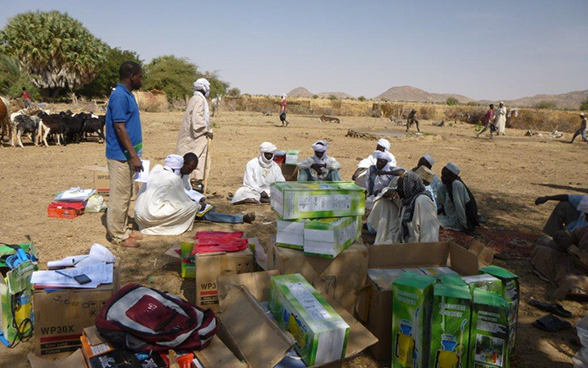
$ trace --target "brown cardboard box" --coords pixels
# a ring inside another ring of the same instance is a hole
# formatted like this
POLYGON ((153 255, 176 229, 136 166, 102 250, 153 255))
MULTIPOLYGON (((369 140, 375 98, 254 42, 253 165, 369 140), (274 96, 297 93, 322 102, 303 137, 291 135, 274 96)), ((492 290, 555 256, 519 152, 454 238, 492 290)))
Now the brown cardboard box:
POLYGON ((86 368, 87 366, 83 355, 80 349, 78 349, 72 354, 65 359, 51 361, 44 359, 38 357, 32 353, 29 353, 27 357, 32 368, 86 368))
POLYGON ((328 295, 349 312, 354 313, 359 290, 365 285, 368 266, 368 251, 367 247, 356 242, 333 259, 318 257, 306 256, 302 251, 279 247, 272 245, 270 267, 277 270, 282 274, 301 273, 318 291, 328 295))
POLYGON ((34 325, 34 334, 33 338, 36 354, 42 356, 58 354, 62 355, 69 354, 81 347, 80 337, 85 328, 95 324, 95 320, 101 308, 120 287, 119 268, 114 267, 114 280, 112 284, 103 285, 95 289, 64 289, 48 293, 43 290, 34 290, 33 295, 34 325))
MULTIPOLYGON (((375 245, 369 247, 369 268, 411 268, 429 266, 435 267, 446 266, 450 267, 461 275, 472 275, 477 274, 481 263, 476 254, 452 242, 444 242, 442 243, 425 243, 409 244, 375 245)), ((360 293, 357 308, 359 318, 378 339, 378 343, 370 347, 371 352, 377 360, 387 361, 391 360, 392 332, 392 288, 383 291, 368 278, 368 284, 360 293)))
MULTIPOLYGON (((220 309, 218 314, 220 325, 217 335, 222 343, 240 360, 246 362, 248 368, 272 367, 283 359, 287 352, 291 349, 295 342, 291 335, 281 330, 275 321, 263 312, 260 303, 268 300, 269 295, 270 277, 277 271, 244 274, 222 277, 218 278, 219 288, 226 291, 225 297, 221 299, 220 309)), ((328 296, 323 294, 325 298, 350 327, 350 332, 347 346, 345 359, 309 368, 342 368, 343 361, 353 358, 378 340, 371 333, 349 313, 328 296)), ((211 344, 205 351, 210 356, 215 356, 216 352, 211 349, 217 349, 211 344)), ((207 368, 225 368, 222 361, 220 364, 210 364, 207 368)))
MULTIPOLYGON (((101 169, 97 169, 93 171, 94 183, 94 189, 96 190, 97 194, 102 196, 106 198, 109 197, 110 185, 110 177, 107 168, 103 168, 101 169)), ((133 189, 133 194, 131 199, 135 200, 141 186, 141 183, 134 182, 133 189)))
POLYGON ((100 335, 95 325, 84 328, 83 333, 80 339, 82 344, 82 351, 87 364, 90 365, 90 358, 108 353, 108 352, 117 349, 112 345, 100 335))
POLYGON ((297 181, 298 177, 298 168, 296 165, 292 165, 280 164, 281 169, 283 175, 287 182, 288 181, 297 181))
POLYGON ((217 277, 252 272, 255 270, 255 263, 254 256, 251 250, 248 248, 242 251, 226 253, 209 253, 199 254, 195 256, 196 273, 196 305, 203 308, 209 308, 215 311, 218 310, 219 302, 217 282, 217 277))

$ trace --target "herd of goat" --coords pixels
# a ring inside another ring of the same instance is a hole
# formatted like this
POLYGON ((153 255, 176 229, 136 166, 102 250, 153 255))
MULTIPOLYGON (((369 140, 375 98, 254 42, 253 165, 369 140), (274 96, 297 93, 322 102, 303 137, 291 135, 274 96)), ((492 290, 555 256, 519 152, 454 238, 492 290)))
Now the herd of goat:
POLYGON ((11 147, 17 145, 23 148, 22 135, 29 135, 34 145, 42 145, 49 146, 47 140, 53 141, 58 145, 66 145, 69 143, 79 143, 87 139, 92 135, 97 134, 99 142, 104 142, 105 115, 98 116, 91 113, 74 113, 69 111, 52 114, 48 111, 41 110, 33 111, 24 109, 10 115, 10 122, 9 133, 3 126, 2 133, 2 141, 6 133, 10 134, 11 147))

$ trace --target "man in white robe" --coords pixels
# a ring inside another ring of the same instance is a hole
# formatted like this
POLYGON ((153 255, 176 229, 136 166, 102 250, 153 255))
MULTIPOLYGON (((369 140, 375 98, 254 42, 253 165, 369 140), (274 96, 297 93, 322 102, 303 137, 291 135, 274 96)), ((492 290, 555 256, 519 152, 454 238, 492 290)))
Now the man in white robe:
POLYGON ((394 177, 388 186, 376 200, 374 206, 367 219, 368 228, 371 232, 376 234, 374 244, 392 244, 400 242, 400 224, 401 200, 396 193, 398 177, 394 177))
POLYGON ((442 184, 439 188, 437 198, 440 211, 438 217, 441 227, 446 230, 463 231, 473 231, 479 224, 477 218, 477 204, 471 192, 463 182, 460 176, 460 168, 454 163, 450 162, 442 170, 442 184))
POLYGON ((498 133, 504 136, 505 134, 506 123, 507 117, 507 110, 503 102, 500 102, 498 108, 495 113, 495 125, 497 129, 498 133))
POLYGON ((238 189, 232 199, 232 204, 253 203, 270 203, 270 185, 275 182, 283 182, 285 179, 279 166, 273 159, 277 147, 269 142, 263 142, 260 146, 260 155, 247 163, 243 181, 243 187, 238 189))
POLYGON ((394 167, 397 165, 396 159, 392 153, 390 153, 390 142, 387 140, 382 138, 377 141, 377 146, 375 151, 366 158, 360 161, 357 166, 356 172, 353 174, 352 179, 357 185, 367 188, 367 172, 370 167, 376 165, 377 160, 375 156, 377 152, 384 152, 388 154, 390 158, 390 165, 394 167))
POLYGON ((189 152, 194 153, 199 159, 199 163, 197 168, 190 176, 192 187, 202 187, 202 183, 204 176, 209 139, 213 139, 210 123, 209 106, 207 101, 210 91, 210 83, 204 78, 199 78, 194 84, 195 91, 188 103, 180 130, 175 153, 181 156, 189 152))
POLYGON ((341 165, 336 159, 327 155, 327 150, 329 146, 328 142, 323 140, 319 140, 312 145, 315 155, 304 160, 298 163, 299 173, 298 182, 317 181, 343 181, 339 173, 341 165))
POLYGON ((376 158, 376 164, 372 166, 368 169, 366 183, 366 192, 367 196, 366 203, 366 210, 373 210, 374 201, 375 197, 379 195, 381 191, 389 185, 393 177, 401 175, 403 170, 390 165, 391 160, 390 156, 387 152, 377 151, 373 154, 376 158))

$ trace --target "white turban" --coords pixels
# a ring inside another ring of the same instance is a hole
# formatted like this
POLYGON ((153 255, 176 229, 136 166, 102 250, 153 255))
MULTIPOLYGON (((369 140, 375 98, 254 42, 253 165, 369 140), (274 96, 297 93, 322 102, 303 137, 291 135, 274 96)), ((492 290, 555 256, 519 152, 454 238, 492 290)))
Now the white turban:
POLYGON ((196 80, 193 85, 195 90, 196 91, 200 91, 204 92, 205 96, 208 97, 210 92, 210 83, 207 79, 203 78, 196 80))
POLYGON ((389 153, 385 152, 377 151, 375 151, 373 155, 376 159, 382 159, 388 161, 386 162, 390 162, 392 159, 389 153))
POLYGON ((183 167, 184 163, 184 160, 182 156, 174 154, 171 154, 166 157, 164 161, 165 165, 166 166, 173 170, 174 172, 175 173, 179 175, 179 170, 183 167))
POLYGON ((459 167, 455 163, 451 162, 450 162, 444 167, 446 168, 453 173, 458 176, 459 176, 461 171, 459 167))
POLYGON ((312 146, 313 150, 317 152, 326 152, 329 146, 328 142, 327 142, 323 140, 318 140, 320 141, 316 141, 312 146))
POLYGON ((269 142, 263 142, 260 146, 260 150, 262 154, 265 153, 274 153, 277 149, 277 147, 273 144, 269 142))
POLYGON ((282 95, 282 99, 286 99, 288 97, 287 94, 283 93, 282 95))
POLYGON ((390 148, 390 142, 386 139, 382 139, 384 138, 377 140, 377 145, 384 147, 387 150, 391 149, 390 148))
POLYGON ((435 162, 435 160, 430 154, 426 154, 421 158, 423 158, 428 162, 429 162, 430 165, 433 166, 435 162))

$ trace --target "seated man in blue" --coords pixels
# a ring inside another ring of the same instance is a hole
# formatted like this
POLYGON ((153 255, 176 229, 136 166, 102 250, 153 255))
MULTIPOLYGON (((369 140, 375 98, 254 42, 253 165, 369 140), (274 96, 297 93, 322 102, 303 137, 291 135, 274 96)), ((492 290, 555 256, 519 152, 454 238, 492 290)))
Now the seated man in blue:
POLYGON ((311 145, 315 153, 314 157, 310 157, 298 163, 299 174, 298 179, 299 182, 317 181, 342 181, 339 171, 342 165, 334 158, 327 155, 327 150, 329 146, 328 141, 320 140, 311 145))
POLYGON ((438 190, 437 199, 439 210, 438 220, 442 228, 447 230, 462 231, 473 231, 479 225, 478 218, 478 210, 476 201, 473 195, 460 176, 461 171, 455 163, 449 162, 442 170, 441 185, 438 190))
POLYGON ((555 207, 543 229, 543 232, 548 235, 553 236, 560 230, 567 230, 571 232, 577 229, 588 225, 587 212, 588 214, 588 195, 562 195, 540 197, 536 199, 535 204, 540 205, 545 203, 548 201, 560 201, 555 207))

